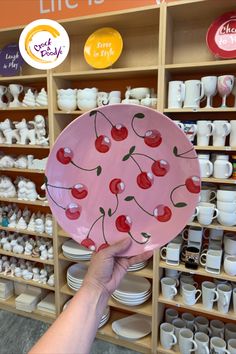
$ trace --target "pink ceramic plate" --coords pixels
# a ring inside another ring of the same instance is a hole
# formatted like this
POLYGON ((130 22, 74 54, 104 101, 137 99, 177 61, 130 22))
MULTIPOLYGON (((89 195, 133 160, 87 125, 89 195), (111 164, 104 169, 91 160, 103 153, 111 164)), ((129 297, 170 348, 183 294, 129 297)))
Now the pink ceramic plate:
POLYGON ((133 242, 126 255, 134 255, 162 246, 176 236, 184 227, 194 212, 200 190, 200 172, 197 156, 193 147, 183 132, 167 117, 151 109, 141 106, 120 104, 101 107, 82 115, 72 122, 59 136, 50 154, 46 170, 46 181, 47 197, 52 211, 58 222, 65 231, 69 233, 74 240, 89 248, 98 250, 127 236, 132 238, 133 242))

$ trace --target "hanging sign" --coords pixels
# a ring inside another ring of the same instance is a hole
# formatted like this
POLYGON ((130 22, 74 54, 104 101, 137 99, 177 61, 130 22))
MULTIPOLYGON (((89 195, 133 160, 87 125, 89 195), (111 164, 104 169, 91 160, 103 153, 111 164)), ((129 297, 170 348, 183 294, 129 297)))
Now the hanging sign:
POLYGON ((230 12, 224 14, 215 20, 211 25, 208 30, 206 38, 207 43, 208 47, 215 56, 220 58, 227 59, 232 59, 236 58, 236 11, 230 12))
POLYGON ((14 76, 19 74, 24 61, 20 53, 19 47, 18 44, 8 44, 1 50, 0 55, 0 75, 5 76, 14 76))

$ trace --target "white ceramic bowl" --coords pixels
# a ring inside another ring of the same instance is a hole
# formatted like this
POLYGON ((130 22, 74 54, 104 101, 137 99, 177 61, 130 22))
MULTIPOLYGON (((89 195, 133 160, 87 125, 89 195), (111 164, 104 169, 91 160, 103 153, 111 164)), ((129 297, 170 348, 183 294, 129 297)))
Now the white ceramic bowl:
POLYGON ((96 100, 82 99, 78 99, 77 102, 78 108, 83 111, 87 111, 93 109, 97 107, 97 103, 96 100))
POLYGON ((59 109, 63 111, 72 111, 76 110, 77 106, 76 99, 58 99, 57 104, 59 109))
POLYGON ((130 90, 130 96, 133 98, 140 100, 144 98, 149 94, 150 94, 150 89, 146 87, 137 87, 139 88, 134 88, 130 90))

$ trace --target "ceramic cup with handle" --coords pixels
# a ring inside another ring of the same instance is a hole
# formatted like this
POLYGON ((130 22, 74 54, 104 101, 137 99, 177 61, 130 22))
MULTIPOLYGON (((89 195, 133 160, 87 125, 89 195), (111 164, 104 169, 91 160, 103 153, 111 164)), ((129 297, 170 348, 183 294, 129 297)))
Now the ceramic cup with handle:
POLYGON ((225 338, 226 342, 231 339, 236 339, 236 324, 232 323, 226 323, 225 326, 225 338))
POLYGON ((230 136, 229 143, 231 147, 235 147, 236 145, 236 122, 235 120, 231 120, 230 123, 231 127, 231 131, 230 136))
POLYGON ((211 108, 212 106, 212 100, 213 96, 215 96, 217 92, 217 76, 204 76, 206 77, 202 77, 201 80, 203 84, 204 89, 204 93, 207 98, 206 108, 211 108))
POLYGON ((221 210, 220 209, 217 216, 217 220, 221 225, 228 226, 232 226, 236 225, 236 213, 234 212, 225 212, 221 210))
POLYGON ((224 236, 224 251, 229 255, 236 255, 236 234, 234 233, 225 233, 224 236))
POLYGON ((174 310, 176 309, 171 308, 167 308, 165 311, 165 321, 172 324, 173 321, 179 317, 179 315, 178 311, 174 310))
POLYGON ((193 333, 190 329, 184 328, 186 329, 181 329, 179 335, 179 345, 180 353, 183 354, 188 354, 192 352, 195 352, 197 348, 197 345, 194 339, 193 338, 193 333))
POLYGON ((160 255, 162 259, 166 261, 167 264, 174 265, 179 265, 180 258, 181 244, 171 242, 167 244, 167 246, 162 247, 160 251, 160 255))
POLYGON ((177 343, 177 339, 175 335, 174 334, 174 327, 172 324, 168 323, 162 323, 160 327, 160 338, 161 346, 165 349, 170 350, 174 344, 175 345, 177 343))
POLYGON ((176 318, 178 319, 174 319, 172 323, 174 327, 174 333, 177 339, 177 345, 179 342, 179 334, 181 329, 186 328, 186 324, 185 323, 181 318, 176 318))
POLYGON ((216 191, 214 191, 214 190, 204 186, 201 188, 200 195, 200 201, 202 202, 206 202, 208 203, 214 201, 216 198, 216 191))
POLYGON ((198 332, 194 334, 194 339, 197 345, 197 350, 196 348, 195 354, 208 354, 210 353, 209 348, 209 336, 206 334, 202 332, 198 332))
POLYGON ((231 354, 236 354, 236 339, 229 339, 228 342, 228 349, 231 354))
POLYGON ((182 286, 182 295, 184 304, 191 306, 197 303, 198 299, 200 298, 202 293, 200 289, 195 289, 197 288, 193 285, 189 284, 186 284, 182 286))
POLYGON ((194 323, 195 325, 195 331, 198 332, 202 332, 208 335, 212 334, 211 333, 211 331, 209 327, 209 321, 206 317, 202 316, 197 316, 195 319, 194 323))
POLYGON ((215 284, 212 282, 208 281, 204 281, 203 283, 202 281, 202 301, 203 307, 209 310, 212 310, 214 301, 215 302, 218 301, 219 296, 217 291, 216 290, 216 284, 215 284))
POLYGON ((200 146, 208 146, 210 137, 211 136, 213 135, 213 129, 214 127, 212 122, 207 120, 201 120, 197 121, 197 145, 200 146))
POLYGON ((211 336, 213 337, 216 336, 214 337, 224 338, 224 333, 225 329, 224 324, 221 320, 214 319, 210 321, 211 336))
POLYGON ((216 205, 212 203, 206 203, 200 202, 198 206, 199 210, 199 214, 197 216, 198 222, 203 225, 210 225, 212 222, 212 220, 218 217, 219 213, 218 209, 214 206, 216 205))
POLYGON ((204 90, 202 82, 199 80, 189 80, 185 81, 185 91, 184 108, 191 108, 196 109, 200 107, 200 101, 204 96, 204 90))
POLYGON ((198 154, 198 156, 200 167, 200 171, 201 177, 205 177, 203 178, 210 177, 212 175, 213 171, 213 164, 210 160, 210 155, 208 154, 198 154))
POLYGON ((172 300, 177 293, 176 282, 176 280, 172 278, 168 277, 165 277, 161 279, 161 284, 162 294, 166 299, 170 299, 172 300))
POLYGON ((216 337, 212 337, 210 341, 210 349, 211 349, 213 353, 218 354, 222 354, 226 353, 227 354, 231 354, 226 348, 226 342, 221 338, 216 337))
POLYGON ((216 157, 216 159, 213 165, 213 176, 214 178, 223 179, 229 178, 232 175, 233 167, 231 162, 229 162, 229 156, 227 155, 223 155, 217 154, 216 157))
POLYGON ((200 257, 200 264, 205 267, 206 271, 210 273, 219 274, 220 274, 221 264, 223 252, 222 250, 210 249, 203 251, 200 257))
POLYGON ((231 276, 235 276, 236 274, 236 255, 227 255, 224 259, 224 269, 225 273, 231 276))
POLYGON ((182 82, 184 81, 170 81, 168 85, 168 108, 176 109, 181 108, 185 97, 185 84, 182 82))
POLYGON ((194 331, 195 328, 194 323, 195 317, 192 313, 184 312, 181 317, 184 322, 185 322, 186 328, 191 329, 189 330, 194 331))
POLYGON ((232 286, 228 284, 218 284, 217 286, 217 290, 219 297, 217 303, 217 307, 219 312, 224 313, 228 313, 229 309, 230 302, 232 293, 232 286))
POLYGON ((225 146, 226 135, 227 136, 230 134, 231 130, 231 126, 229 122, 225 120, 217 120, 213 121, 214 130, 213 131, 213 146, 225 146))

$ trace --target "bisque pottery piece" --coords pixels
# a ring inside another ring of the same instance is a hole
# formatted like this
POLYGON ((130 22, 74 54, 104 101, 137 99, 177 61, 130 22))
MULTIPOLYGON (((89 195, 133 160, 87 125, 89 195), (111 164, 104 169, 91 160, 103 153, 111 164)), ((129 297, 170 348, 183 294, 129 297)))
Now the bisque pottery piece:
POLYGON ((35 107, 36 105, 36 103, 35 96, 31 89, 28 89, 28 90, 25 95, 23 99, 22 104, 23 106, 28 107, 26 106, 35 107))
POLYGON ((4 137, 5 137, 5 144, 13 144, 13 142, 19 143, 20 139, 20 137, 17 129, 12 128, 12 124, 10 119, 6 118, 3 122, 0 123, 0 128, 2 132, 4 137))
POLYGON ((54 274, 51 274, 49 277, 48 281, 47 282, 48 285, 53 287, 55 284, 55 278, 54 274))
POLYGON ((36 138, 36 143, 39 145, 48 145, 48 141, 49 139, 50 138, 46 137, 46 129, 45 118, 41 115, 36 115, 33 121, 30 121, 31 125, 32 123, 35 128, 36 138))
MULTIPOLYGON (((23 155, 21 155, 17 157, 14 161, 14 167, 16 168, 23 169, 27 169, 28 167, 28 161, 27 156, 23 155)), ((0 163, 1 165, 1 160, 0 163)))
POLYGON ((41 159, 34 159, 34 156, 32 155, 28 155, 27 157, 28 163, 28 167, 29 169, 40 170, 45 170, 47 161, 47 158, 41 159))
POLYGON ((9 156, 5 155, 7 156, 3 156, 0 160, 0 167, 3 168, 13 168, 15 165, 15 161, 13 157, 9 156))
POLYGON ((32 269, 33 275, 33 281, 38 282, 39 282, 40 277, 39 276, 39 268, 35 267, 32 269))
POLYGON ((17 197, 16 196, 16 189, 10 178, 5 176, 1 176, 0 179, 0 197, 9 198, 17 197))
POLYGON ((49 259, 48 258, 48 252, 46 248, 46 245, 42 245, 39 247, 40 255, 40 259, 45 260, 49 259))
POLYGON ((24 145, 28 144, 32 145, 36 145, 36 139, 35 128, 29 129, 30 122, 29 125, 24 117, 20 122, 15 122, 15 127, 17 128, 20 138, 19 144, 24 145))
POLYGON ((36 101, 36 106, 47 106, 48 104, 48 96, 46 91, 45 88, 42 88, 38 95, 37 94, 36 101))
POLYGON ((40 272, 40 276, 39 283, 46 284, 47 282, 47 271, 45 269, 41 269, 40 272))
POLYGON ((43 216, 39 218, 36 218, 35 221, 35 229, 34 227, 35 232, 39 233, 43 233, 44 231, 44 220, 43 216))
POLYGON ((22 105, 18 98, 19 94, 23 91, 23 86, 18 84, 10 84, 8 88, 8 90, 13 97, 13 101, 12 101, 9 103, 9 107, 18 107, 22 105))

